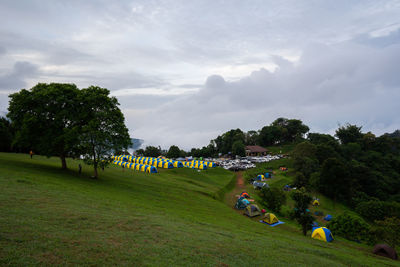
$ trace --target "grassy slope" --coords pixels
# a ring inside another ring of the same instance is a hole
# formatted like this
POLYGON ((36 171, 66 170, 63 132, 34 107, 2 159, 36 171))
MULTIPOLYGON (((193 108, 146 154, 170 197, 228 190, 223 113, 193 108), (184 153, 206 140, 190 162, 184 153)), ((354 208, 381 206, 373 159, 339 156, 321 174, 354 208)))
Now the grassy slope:
MULTIPOLYGON (((74 264, 97 265, 107 264, 130 265, 196 265, 200 266, 228 264, 234 266, 275 265, 389 265, 395 262, 369 254, 370 249, 348 242, 336 242, 329 244, 301 236, 300 232, 277 227, 273 228, 255 222, 235 212, 218 199, 221 192, 232 180, 232 174, 219 168, 200 172, 190 169, 161 170, 159 174, 151 175, 113 167, 102 172, 99 180, 90 180, 88 167, 84 166, 84 173, 79 177, 75 171, 61 171, 58 159, 35 156, 32 161, 25 155, 0 153, 0 265, 74 264)), ((68 161, 70 169, 76 170, 78 162, 68 161)))

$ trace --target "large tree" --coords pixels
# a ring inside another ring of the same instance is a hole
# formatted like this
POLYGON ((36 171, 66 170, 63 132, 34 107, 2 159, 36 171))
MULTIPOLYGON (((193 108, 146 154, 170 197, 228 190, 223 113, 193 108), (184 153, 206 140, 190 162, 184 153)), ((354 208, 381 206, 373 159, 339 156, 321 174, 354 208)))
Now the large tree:
POLYGON ((357 125, 345 124, 347 125, 339 127, 336 131, 335 136, 339 138, 340 142, 343 144, 345 144, 353 142, 353 143, 358 142, 363 140, 361 140, 363 136, 361 129, 362 127, 355 126, 357 125))
POLYGON ((119 104, 116 98, 109 95, 109 90, 95 86, 91 86, 81 90, 79 96, 79 123, 80 125, 79 146, 86 163, 93 165, 94 169, 94 177, 97 178, 98 176, 97 168, 107 162, 115 151, 120 151, 128 148, 131 144, 131 140, 124 122, 124 117, 118 106, 119 104))
POLYGON ((29 90, 24 89, 19 92, 10 95, 9 110, 7 116, 11 119, 13 127, 16 131, 14 141, 18 146, 31 148, 36 152, 48 156, 60 156, 63 170, 67 168, 66 157, 76 155, 76 147, 78 140, 78 134, 79 128, 77 124, 78 108, 78 103, 77 98, 80 90, 73 84, 64 84, 54 83, 48 84, 40 83, 29 90))
POLYGON ((180 157, 181 153, 181 151, 178 146, 174 145, 172 145, 169 149, 167 153, 167 157, 170 158, 176 158, 180 157))

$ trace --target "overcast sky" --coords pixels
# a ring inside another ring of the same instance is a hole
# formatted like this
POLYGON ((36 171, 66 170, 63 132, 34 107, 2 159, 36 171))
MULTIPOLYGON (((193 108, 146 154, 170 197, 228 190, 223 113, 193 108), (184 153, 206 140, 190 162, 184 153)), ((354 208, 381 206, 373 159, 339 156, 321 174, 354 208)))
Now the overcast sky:
POLYGON ((60 82, 75 83, 80 88, 96 85, 107 88, 118 98, 132 137, 144 139, 146 144, 161 145, 164 149, 174 144, 185 149, 207 145, 209 140, 230 129, 257 130, 279 117, 297 118, 309 125, 312 131, 331 133, 341 124, 350 123, 363 126, 363 130, 380 134, 400 128, 400 1, 337 1, 265 1, 184 1, 70 1, 26 1, 0 0, 0 115, 7 111, 8 95, 23 88, 30 88, 39 82, 60 82))

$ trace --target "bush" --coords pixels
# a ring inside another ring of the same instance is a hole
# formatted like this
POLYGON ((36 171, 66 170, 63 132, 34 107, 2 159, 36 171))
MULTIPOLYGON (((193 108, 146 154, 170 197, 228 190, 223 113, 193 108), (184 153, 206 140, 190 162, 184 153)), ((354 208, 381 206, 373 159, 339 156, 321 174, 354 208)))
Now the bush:
POLYGON ((400 244, 400 219, 398 218, 393 217, 389 218, 388 217, 384 219, 386 220, 375 221, 376 225, 373 230, 374 235, 375 235, 377 240, 388 244, 392 247, 395 248, 395 246, 400 244))
POLYGON ((371 239, 370 230, 370 226, 361 218, 350 214, 346 212, 336 217, 329 222, 327 226, 331 230, 333 234, 341 236, 349 240, 356 241, 365 241, 369 242, 371 239))
POLYGON ((371 200, 372 201, 367 201, 358 203, 356 207, 356 212, 366 219, 372 222, 376 220, 382 220, 386 217, 400 217, 400 203, 394 202, 390 202, 371 200))
POLYGON ((286 203, 286 196, 284 192, 281 189, 277 188, 265 188, 265 187, 261 189, 260 196, 262 200, 262 204, 266 206, 269 210, 270 209, 275 212, 280 212, 281 206, 286 203))

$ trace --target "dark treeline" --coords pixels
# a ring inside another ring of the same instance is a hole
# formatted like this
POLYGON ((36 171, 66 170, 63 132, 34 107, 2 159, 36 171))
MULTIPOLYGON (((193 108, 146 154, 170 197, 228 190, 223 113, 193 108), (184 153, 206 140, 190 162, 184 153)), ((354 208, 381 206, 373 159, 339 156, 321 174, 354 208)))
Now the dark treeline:
POLYGON ((305 134, 309 131, 309 127, 303 124, 302 120, 295 119, 279 118, 267 126, 265 126, 261 129, 257 131, 251 130, 253 131, 244 132, 239 129, 233 129, 219 136, 215 139, 211 140, 209 145, 198 149, 194 147, 190 152, 191 155, 197 157, 212 157, 217 156, 220 154, 225 155, 229 154, 243 156, 245 155, 245 145, 251 145, 268 146, 280 144, 284 144, 303 141, 305 134))
POLYGON ((173 158, 184 157, 189 155, 195 157, 216 157, 220 155, 245 156, 245 145, 252 145, 268 146, 272 145, 283 144, 303 141, 305 135, 309 130, 308 126, 304 125, 302 121, 297 119, 278 118, 269 125, 257 131, 252 130, 244 133, 241 129, 233 129, 225 133, 210 141, 209 145, 199 148, 193 148, 187 152, 174 145, 170 147, 168 151, 163 151, 160 147, 148 146, 144 149, 137 150, 137 154, 139 155, 155 157, 162 155, 173 158))
POLYGON ((294 185, 298 187, 305 187, 311 190, 316 190, 337 201, 345 203, 351 206, 360 214, 368 220, 372 221, 386 217, 400 217, 400 166, 400 138, 395 134, 387 134, 377 137, 370 132, 364 134, 358 126, 348 124, 337 129, 335 137, 325 134, 309 133, 306 141, 299 143, 295 148, 292 154, 293 163, 296 171, 294 185))

